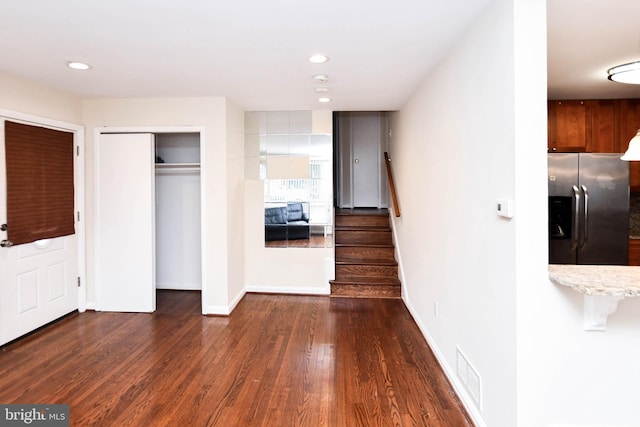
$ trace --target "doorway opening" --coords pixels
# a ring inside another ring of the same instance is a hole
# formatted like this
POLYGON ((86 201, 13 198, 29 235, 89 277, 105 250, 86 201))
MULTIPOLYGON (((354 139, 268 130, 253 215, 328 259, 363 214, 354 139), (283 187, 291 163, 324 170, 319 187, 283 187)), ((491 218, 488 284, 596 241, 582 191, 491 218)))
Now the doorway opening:
POLYGON ((334 207, 339 208, 388 208, 389 193, 383 153, 388 150, 389 140, 389 129, 387 112, 334 112, 334 207))
POLYGON ((201 186, 200 163, 200 135, 196 133, 164 133, 155 135, 155 204, 156 224, 155 228, 156 248, 156 289, 175 290, 202 290, 201 235, 201 186))

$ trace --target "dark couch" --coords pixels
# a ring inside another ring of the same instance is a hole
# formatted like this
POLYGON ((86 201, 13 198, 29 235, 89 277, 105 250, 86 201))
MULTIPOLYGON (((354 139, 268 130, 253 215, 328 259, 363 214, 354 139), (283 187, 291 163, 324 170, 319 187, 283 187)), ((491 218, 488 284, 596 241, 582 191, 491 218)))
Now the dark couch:
POLYGON ((310 238, 309 216, 308 209, 304 210, 305 206, 302 202, 297 202, 293 203, 289 203, 285 206, 269 207, 265 208, 265 241, 285 240, 306 239, 310 238))

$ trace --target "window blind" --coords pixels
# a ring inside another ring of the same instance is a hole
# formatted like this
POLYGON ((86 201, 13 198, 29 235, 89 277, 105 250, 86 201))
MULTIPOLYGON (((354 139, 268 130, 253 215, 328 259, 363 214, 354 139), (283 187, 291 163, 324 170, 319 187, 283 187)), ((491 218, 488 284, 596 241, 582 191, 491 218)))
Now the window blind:
POLYGON ((7 121, 5 127, 6 181, 7 189, 7 213, 8 239, 15 245, 29 243, 38 240, 74 234, 74 208, 73 133, 7 121))

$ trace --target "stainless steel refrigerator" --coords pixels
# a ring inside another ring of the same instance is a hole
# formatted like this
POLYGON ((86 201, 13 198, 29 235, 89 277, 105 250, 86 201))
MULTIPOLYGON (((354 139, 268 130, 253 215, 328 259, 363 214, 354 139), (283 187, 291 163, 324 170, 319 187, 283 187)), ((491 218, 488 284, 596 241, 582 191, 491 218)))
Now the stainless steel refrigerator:
POLYGON ((628 162, 620 160, 620 154, 572 153, 553 153, 548 155, 549 223, 549 264, 577 264, 626 265, 628 261, 629 210, 629 167, 628 162))

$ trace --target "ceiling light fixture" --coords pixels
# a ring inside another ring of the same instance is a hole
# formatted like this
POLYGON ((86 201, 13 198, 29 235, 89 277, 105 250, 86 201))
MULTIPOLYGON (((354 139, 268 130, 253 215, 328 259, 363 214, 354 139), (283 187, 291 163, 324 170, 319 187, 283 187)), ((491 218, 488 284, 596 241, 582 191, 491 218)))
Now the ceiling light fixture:
POLYGON ((331 102, 331 98, 323 97, 321 98, 319 98, 318 101, 322 103, 326 103, 331 102))
POLYGON ((320 93, 324 93, 329 91, 329 89, 325 87, 316 87, 315 90, 315 92, 320 93))
POLYGON ((629 145, 627 150, 621 158, 621 160, 628 161, 640 161, 640 129, 637 134, 630 140, 629 145))
POLYGON ((325 55, 321 54, 315 54, 311 56, 307 59, 312 63, 319 64, 327 62, 329 59, 329 57, 325 55))
POLYGON ((92 67, 91 66, 85 63, 73 61, 71 61, 67 63, 67 65, 68 67, 73 69, 76 70, 88 70, 92 67))
POLYGON ((640 61, 625 64, 610 68, 608 71, 608 79, 617 82, 631 84, 640 84, 640 61))
POLYGON ((326 83, 328 80, 328 76, 323 74, 317 74, 312 77, 313 81, 317 83, 326 83))

